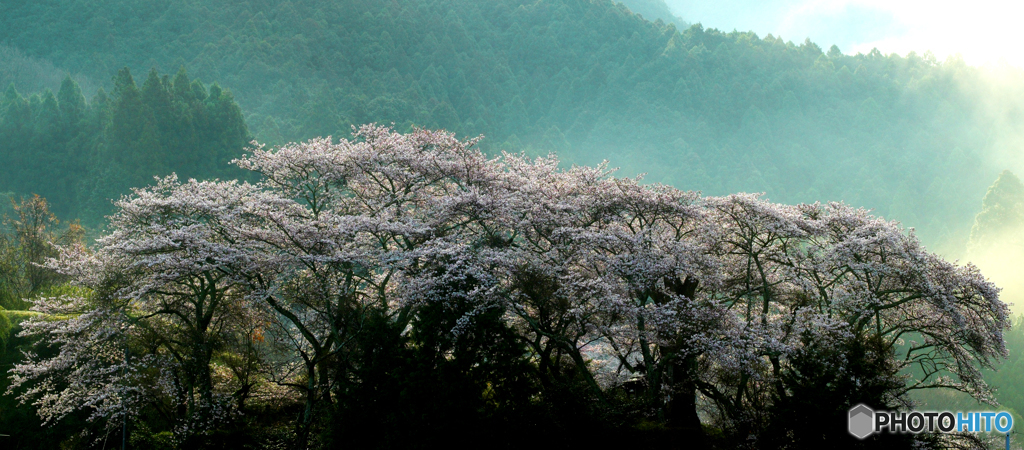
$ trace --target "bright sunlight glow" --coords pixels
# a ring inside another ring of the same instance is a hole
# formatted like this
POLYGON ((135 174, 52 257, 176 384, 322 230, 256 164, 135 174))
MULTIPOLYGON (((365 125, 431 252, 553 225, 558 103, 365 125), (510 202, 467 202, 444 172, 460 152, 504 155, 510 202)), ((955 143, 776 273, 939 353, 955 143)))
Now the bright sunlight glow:
POLYGON ((1024 53, 1020 49, 1020 24, 1024 3, 995 0, 980 0, 968 2, 905 0, 790 0, 761 2, 748 0, 719 0, 714 2, 691 0, 667 0, 672 10, 686 21, 724 30, 754 31, 762 37, 769 33, 800 44, 807 37, 826 50, 835 43, 846 54, 866 53, 877 47, 883 54, 895 53, 903 55, 913 51, 920 55, 930 50, 940 61, 959 53, 969 65, 1007 64, 1024 68, 1024 53))

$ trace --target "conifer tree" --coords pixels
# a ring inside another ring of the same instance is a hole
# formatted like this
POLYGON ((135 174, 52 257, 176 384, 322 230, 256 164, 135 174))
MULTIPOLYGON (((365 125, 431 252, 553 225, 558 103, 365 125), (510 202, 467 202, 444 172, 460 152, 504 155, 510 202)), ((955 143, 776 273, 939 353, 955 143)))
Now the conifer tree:
POLYGON ((64 148, 62 168, 67 175, 57 182, 65 195, 60 199, 52 199, 57 210, 64 211, 63 215, 69 215, 73 207, 69 204, 75 201, 76 193, 85 175, 81 169, 85 167, 87 154, 90 143, 82 134, 86 125, 86 116, 88 112, 88 108, 80 87, 69 75, 62 82, 56 98, 60 109, 62 137, 64 148))
POLYGON ((0 140, 0 158, 3 162, 3 178, 11 189, 23 189, 25 177, 23 171, 17 169, 24 166, 25 162, 24 150, 30 146, 32 134, 32 113, 28 101, 17 93, 12 83, 5 93, 3 102, 5 107, 3 122, 0 126, 0 132, 5 138, 0 140))
MULTIPOLYGON (((122 181, 116 188, 118 192, 126 191, 128 187, 144 184, 154 176, 164 174, 158 159, 162 152, 157 124, 152 111, 145 102, 128 68, 122 68, 114 78, 114 99, 111 112, 111 124, 107 132, 110 156, 110 162, 115 164, 122 172, 122 181)), ((117 198, 112 194, 109 198, 117 198)))
POLYGON ((86 102, 79 85, 69 75, 64 78, 61 84, 57 97, 64 129, 69 133, 69 137, 76 134, 79 123, 84 117, 86 110, 86 102))
POLYGON ((1009 239, 1020 243, 1020 232, 1024 230, 1024 186, 1018 177, 1008 170, 1004 170, 988 190, 983 201, 982 210, 976 217, 971 233, 968 248, 971 253, 983 252, 1000 240, 1009 239))

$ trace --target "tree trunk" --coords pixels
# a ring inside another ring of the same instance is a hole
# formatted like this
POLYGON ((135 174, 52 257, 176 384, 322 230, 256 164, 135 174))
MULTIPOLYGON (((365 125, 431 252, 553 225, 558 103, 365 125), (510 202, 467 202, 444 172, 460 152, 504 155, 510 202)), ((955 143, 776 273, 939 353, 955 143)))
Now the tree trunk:
POLYGON ((296 428, 296 439, 293 448, 296 450, 306 450, 308 446, 309 435, 312 423, 313 411, 314 404, 316 400, 316 376, 315 365, 307 360, 307 366, 308 376, 305 407, 296 428))
POLYGON ((689 357, 680 362, 671 364, 669 377, 673 388, 673 393, 666 404, 665 410, 668 427, 678 431, 673 436, 673 448, 704 448, 707 444, 706 436, 697 411, 697 404, 696 400, 697 390, 696 384, 693 378, 696 374, 696 357, 689 357))

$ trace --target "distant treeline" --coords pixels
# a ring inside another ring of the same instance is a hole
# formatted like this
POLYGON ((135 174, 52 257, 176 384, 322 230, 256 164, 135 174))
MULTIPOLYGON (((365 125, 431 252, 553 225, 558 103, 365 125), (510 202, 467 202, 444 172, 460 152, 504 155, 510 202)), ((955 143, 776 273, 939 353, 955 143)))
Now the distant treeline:
POLYGON ((227 162, 238 154, 250 138, 240 110, 230 93, 213 84, 208 87, 197 80, 192 82, 183 67, 173 78, 151 71, 141 87, 137 86, 128 69, 121 69, 113 79, 113 90, 109 95, 101 88, 88 103, 77 83, 69 77, 65 77, 56 96, 50 90, 24 97, 11 84, 0 100, 0 190, 43 195, 51 201, 53 210, 61 217, 82 218, 88 225, 99 226, 112 207, 110 200, 128 193, 130 188, 150 184, 154 177, 176 172, 182 177, 237 178, 241 172, 231 172, 227 162))
MULTIPOLYGON (((185 64, 192 73, 232 88, 256 138, 274 144, 328 135, 347 136, 352 124, 393 122, 404 131, 415 125, 453 130, 461 135, 485 134, 484 150, 557 151, 567 163, 592 164, 606 158, 624 166, 621 175, 648 171, 647 179, 715 195, 741 191, 766 192, 772 200, 790 203, 820 200, 843 200, 916 227, 926 243, 957 241, 946 248, 962 248, 984 189, 1005 165, 990 165, 1003 136, 1020 130, 1016 109, 993 111, 987 100, 995 97, 1019 105, 1020 93, 989 92, 981 71, 955 59, 942 63, 926 55, 843 54, 837 47, 826 50, 808 41, 798 45, 775 37, 648 22, 610 0, 477 1, 457 0, 234 2, 105 0, 90 2, 55 0, 43 8, 23 0, 0 5, 0 42, 75 74, 102 81, 125 65, 139 71, 157 67, 170 72, 185 64)), ((656 2, 633 2, 634 7, 656 7, 656 2)))

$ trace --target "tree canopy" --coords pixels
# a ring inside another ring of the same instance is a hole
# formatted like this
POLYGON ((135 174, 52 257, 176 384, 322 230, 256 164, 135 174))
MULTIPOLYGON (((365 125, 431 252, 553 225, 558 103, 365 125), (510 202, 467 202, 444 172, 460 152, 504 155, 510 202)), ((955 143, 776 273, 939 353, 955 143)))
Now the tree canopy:
POLYGON ((227 165, 251 139, 240 110, 232 95, 215 84, 207 86, 197 80, 192 81, 182 66, 173 78, 151 70, 142 86, 137 85, 129 69, 123 67, 113 78, 113 89, 109 95, 101 88, 89 103, 76 81, 66 76, 56 96, 50 90, 24 97, 10 84, 0 102, 0 188, 18 193, 43 195, 52 203, 54 212, 63 217, 78 217, 95 229, 103 225, 103 216, 112 212, 111 201, 129 193, 131 187, 148 184, 154 177, 177 173, 183 177, 234 178, 242 174, 227 165))
MULTIPOLYGON (((448 132, 418 130, 405 134, 374 125, 361 127, 351 140, 318 139, 274 148, 254 147, 235 164, 256 174, 257 182, 180 180, 170 176, 119 201, 107 232, 93 251, 73 243, 47 264, 88 293, 37 300, 34 309, 46 315, 24 322, 25 333, 57 347, 48 355, 30 353, 14 370, 11 391, 35 405, 47 424, 84 410, 94 437, 117 431, 127 416, 141 443, 167 432, 178 446, 214 445, 227 433, 245 433, 247 410, 273 408, 296 411, 287 439, 295 449, 359 441, 375 447, 430 446, 442 439, 473 439, 523 426, 540 435, 557 435, 579 419, 627 431, 645 419, 661 425, 663 442, 687 441, 729 447, 753 434, 769 445, 800 445, 783 410, 794 407, 821 421, 825 442, 847 443, 844 404, 853 399, 891 408, 909 405, 908 392, 942 386, 991 402, 991 391, 980 372, 1006 356, 1003 335, 1010 319, 996 287, 971 266, 958 266, 930 253, 898 225, 840 203, 784 206, 747 193, 716 198, 612 175, 606 166, 560 169, 557 158, 506 154, 492 158, 448 132), (453 435, 450 420, 416 424, 429 414, 466 418, 475 428, 453 435)), ((946 445, 958 436, 877 436, 862 445, 946 445)), ((267 436, 249 432, 251 445, 266 445, 267 436)))
MULTIPOLYGON (((974 253, 981 253, 991 251, 994 245, 1006 245, 1008 241, 1017 241, 1024 225, 1024 187, 1019 178, 1008 170, 1002 172, 988 190, 982 202, 982 209, 976 216, 968 244, 970 250, 974 253)), ((1016 242, 1016 246, 1020 246, 1021 242, 1016 242)))

